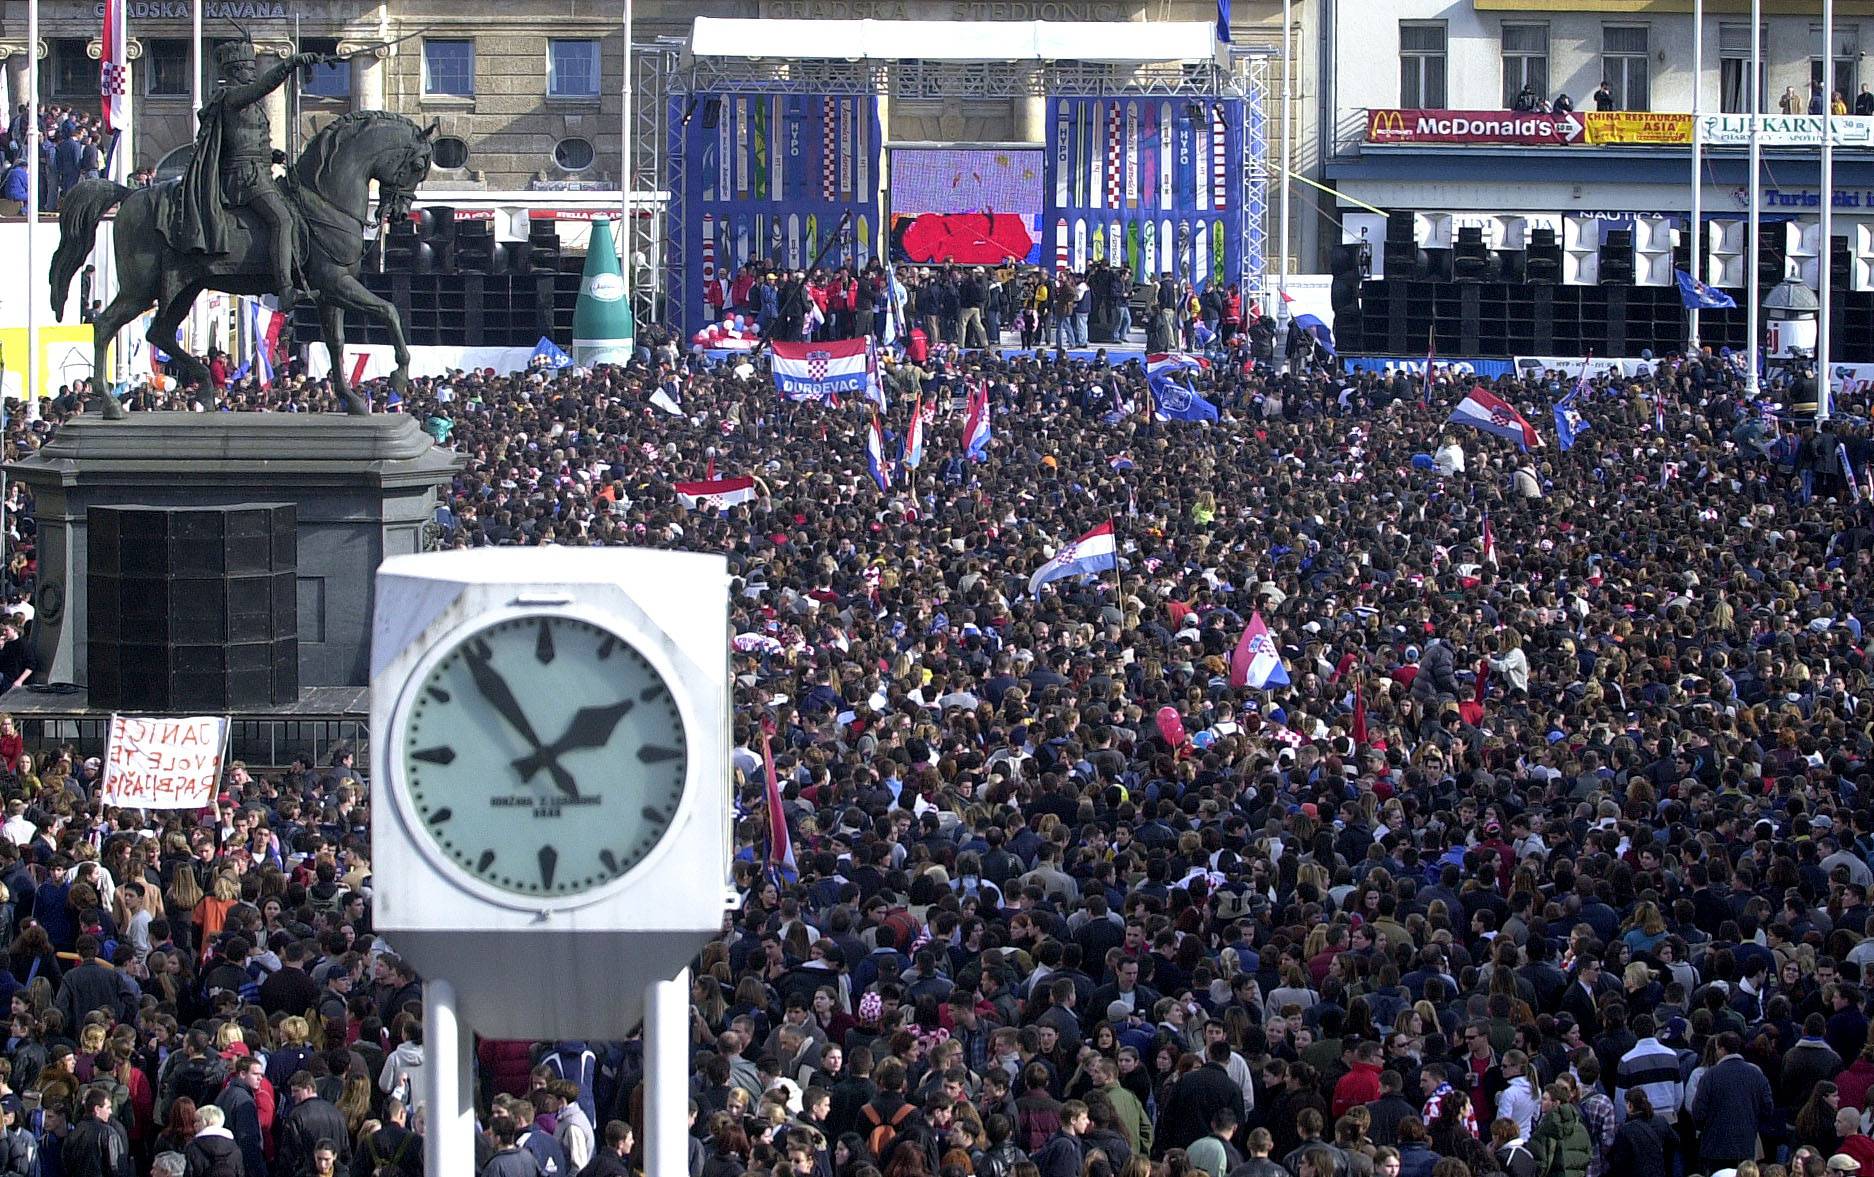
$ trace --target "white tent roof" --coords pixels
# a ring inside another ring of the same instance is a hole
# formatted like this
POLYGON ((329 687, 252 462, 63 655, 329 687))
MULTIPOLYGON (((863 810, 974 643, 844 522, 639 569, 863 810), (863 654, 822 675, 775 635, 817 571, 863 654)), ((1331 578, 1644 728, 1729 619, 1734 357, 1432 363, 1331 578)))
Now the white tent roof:
POLYGON ((893 61, 911 59, 933 61, 1211 62, 1221 60, 1214 25, 1206 22, 994 22, 992 36, 985 21, 938 21, 763 19, 697 17, 694 22, 690 52, 699 57, 893 61))

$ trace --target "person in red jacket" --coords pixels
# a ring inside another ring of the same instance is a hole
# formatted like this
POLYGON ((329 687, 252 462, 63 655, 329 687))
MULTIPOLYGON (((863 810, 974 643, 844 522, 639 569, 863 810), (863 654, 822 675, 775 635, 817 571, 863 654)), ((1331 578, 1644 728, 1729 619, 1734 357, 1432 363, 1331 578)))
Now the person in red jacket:
POLYGON ((533 1065, 532 1043, 522 1040, 481 1039, 477 1047, 478 1061, 487 1079, 490 1093, 504 1093, 518 1098, 526 1096, 531 1089, 531 1073, 533 1065))
POLYGON ((1380 1076, 1382 1069, 1382 1049, 1378 1043, 1368 1041, 1358 1044, 1350 1071, 1339 1079, 1334 1087, 1330 1109, 1332 1118, 1337 1120, 1353 1107, 1377 1101, 1381 1096, 1380 1076))

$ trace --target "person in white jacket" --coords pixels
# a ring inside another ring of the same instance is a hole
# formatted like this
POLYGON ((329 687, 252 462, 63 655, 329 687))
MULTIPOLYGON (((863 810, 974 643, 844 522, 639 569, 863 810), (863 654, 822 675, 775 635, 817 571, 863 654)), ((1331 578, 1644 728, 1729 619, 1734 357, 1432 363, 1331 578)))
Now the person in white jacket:
POLYGON ((378 1084, 381 1091, 403 1101, 407 1105, 416 1102, 416 1094, 422 1091, 422 1075, 424 1056, 421 1040, 421 1024, 410 1018, 403 1024, 400 1043, 386 1058, 380 1073, 378 1084))
POLYGON ((1509 689, 1527 692, 1529 683, 1529 660, 1520 646, 1520 637, 1515 630, 1507 628, 1499 634, 1485 635, 1484 642, 1488 664, 1492 671, 1503 675, 1509 689))
POLYGON ((1527 1140, 1533 1131, 1534 1123, 1541 1109, 1541 1101, 1529 1072, 1529 1058, 1525 1052, 1513 1049, 1503 1053, 1499 1065, 1507 1084, 1496 1097, 1496 1112, 1498 1117, 1512 1121, 1517 1126, 1517 1137, 1527 1140))

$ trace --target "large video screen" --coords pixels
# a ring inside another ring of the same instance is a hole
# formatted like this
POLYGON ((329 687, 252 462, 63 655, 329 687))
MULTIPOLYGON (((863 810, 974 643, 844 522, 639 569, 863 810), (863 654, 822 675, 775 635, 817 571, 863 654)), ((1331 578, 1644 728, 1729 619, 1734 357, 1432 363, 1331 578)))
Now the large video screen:
POLYGON ((990 265, 1040 261, 1044 196, 1044 155, 1041 149, 892 148, 890 152, 891 253, 894 261, 924 264, 946 263, 990 265))

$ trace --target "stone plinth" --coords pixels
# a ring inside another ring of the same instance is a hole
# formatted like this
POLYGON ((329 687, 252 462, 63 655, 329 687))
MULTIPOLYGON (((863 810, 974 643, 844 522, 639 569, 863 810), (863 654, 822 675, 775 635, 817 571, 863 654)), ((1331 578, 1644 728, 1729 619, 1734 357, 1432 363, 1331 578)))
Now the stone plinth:
POLYGON ((87 510, 93 506, 194 507, 292 501, 298 510, 298 676, 301 687, 360 687, 368 685, 374 571, 386 557, 422 551, 437 502, 437 492, 463 463, 458 455, 438 448, 413 418, 398 413, 367 416, 142 412, 115 423, 90 416, 66 423, 39 453, 8 466, 8 476, 27 484, 35 495, 39 565, 35 625, 37 650, 48 681, 87 684, 87 510))

